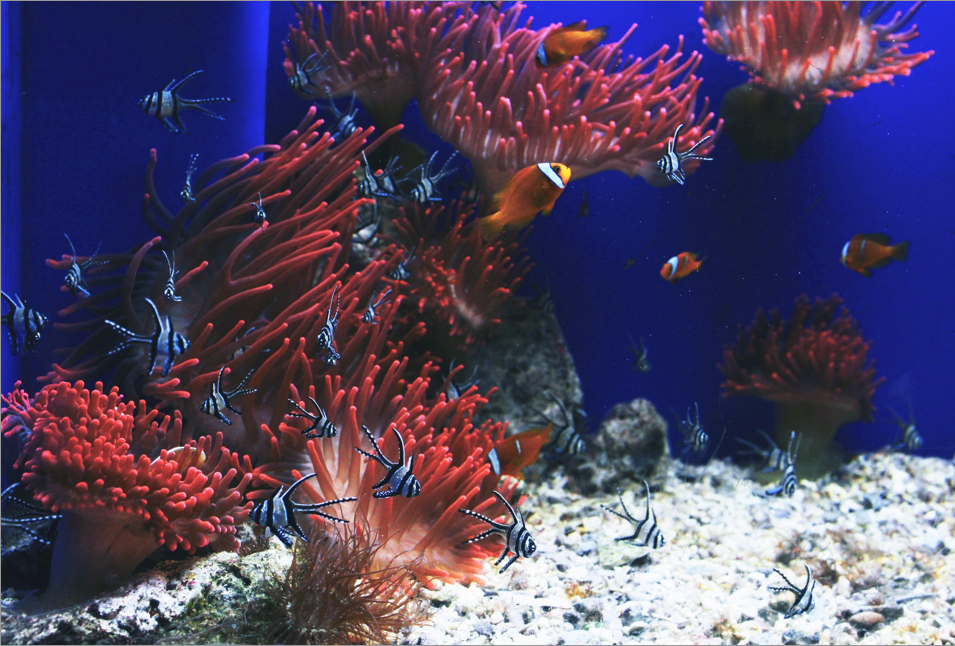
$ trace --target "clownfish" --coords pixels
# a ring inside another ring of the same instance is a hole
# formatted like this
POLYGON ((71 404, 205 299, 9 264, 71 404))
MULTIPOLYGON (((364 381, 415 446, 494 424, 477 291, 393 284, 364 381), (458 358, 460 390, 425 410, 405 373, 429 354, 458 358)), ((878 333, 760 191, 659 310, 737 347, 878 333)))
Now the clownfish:
POLYGON ((498 443, 490 451, 488 457, 495 475, 505 475, 519 478, 522 477, 522 469, 537 461, 542 447, 550 442, 550 435, 553 424, 551 423, 544 427, 527 430, 507 438, 498 443))
POLYGON ((564 64, 573 58, 591 50, 606 39, 608 27, 600 27, 590 30, 586 30, 586 21, 579 21, 566 26, 552 30, 545 38, 538 49, 536 57, 538 65, 545 67, 552 67, 564 64))
POLYGON ((697 255, 693 252, 683 252, 669 259, 661 268, 660 275, 666 280, 673 283, 682 278, 699 269, 704 259, 697 260, 697 255))
POLYGON ((479 220, 482 235, 485 240, 495 239, 506 229, 514 230, 523 228, 530 224, 539 212, 549 215, 556 201, 570 180, 571 174, 570 168, 560 163, 541 163, 522 169, 515 174, 504 188, 494 196, 491 206, 492 214, 479 220))
POLYGON ((891 246, 889 236, 884 234, 857 234, 843 247, 841 258, 842 264, 854 271, 866 277, 872 277, 871 269, 883 268, 893 260, 906 261, 910 243, 907 241, 891 246))

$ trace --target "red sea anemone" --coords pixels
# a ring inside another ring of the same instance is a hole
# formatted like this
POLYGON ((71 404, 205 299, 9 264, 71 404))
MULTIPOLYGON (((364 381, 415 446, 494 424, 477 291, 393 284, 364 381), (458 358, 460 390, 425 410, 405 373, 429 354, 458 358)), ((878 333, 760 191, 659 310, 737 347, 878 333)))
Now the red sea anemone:
POLYGON ((3 399, 2 426, 5 436, 20 435, 25 444, 15 466, 24 470, 22 482, 44 508, 63 514, 55 544, 49 588, 40 603, 57 607, 80 601, 123 583, 140 563, 159 546, 191 552, 210 543, 220 549, 235 550, 240 546, 234 535, 236 526, 246 520, 252 504, 243 503, 243 493, 251 480, 251 475, 239 476, 237 455, 222 447, 222 434, 181 444, 182 421, 179 414, 162 417, 142 401, 124 403, 115 387, 106 394, 100 382, 90 391, 81 380, 73 386, 64 382, 44 387, 32 402, 19 388, 3 399))
POLYGON ((918 36, 915 25, 902 30, 923 3, 916 3, 904 14, 898 12, 888 24, 875 24, 892 3, 878 2, 862 17, 862 2, 705 2, 701 20, 706 44, 715 51, 743 64, 743 69, 750 73, 751 82, 733 90, 725 97, 722 114, 728 131, 744 158, 781 160, 790 156, 821 118, 822 107, 832 99, 852 96, 853 92, 874 83, 892 82, 895 75, 909 75, 912 68, 928 59, 934 52, 903 54, 908 42, 918 36))
POLYGON ((866 363, 869 344, 862 338, 857 323, 843 306, 841 298, 834 294, 827 300, 817 299, 813 305, 805 295, 796 300, 792 316, 788 322, 781 320, 778 310, 772 311, 768 318, 762 309, 758 311, 752 325, 739 333, 735 346, 724 346, 724 361, 720 368, 726 380, 722 384, 723 394, 756 396, 775 403, 777 416, 776 437, 778 445, 785 447, 793 430, 801 435, 797 461, 798 472, 805 477, 815 477, 831 468, 827 457, 834 435, 842 425, 860 420, 872 421, 874 391, 883 379, 874 379, 875 370, 872 362, 866 363))

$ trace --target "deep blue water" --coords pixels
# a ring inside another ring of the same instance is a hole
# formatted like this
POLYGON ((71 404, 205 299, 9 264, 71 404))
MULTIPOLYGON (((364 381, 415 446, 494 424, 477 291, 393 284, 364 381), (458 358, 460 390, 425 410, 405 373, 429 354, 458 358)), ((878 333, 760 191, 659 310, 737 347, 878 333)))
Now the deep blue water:
MULTIPOLYGON (((528 242, 538 278, 548 278, 561 322, 580 374, 593 428, 613 403, 646 396, 665 414, 698 400, 704 424, 718 435, 724 425, 732 433, 772 424, 772 407, 753 399, 720 399, 717 364, 740 324, 748 325, 758 307, 790 309, 796 296, 841 294, 871 345, 870 355, 886 382, 876 393, 876 422, 844 428, 843 443, 856 450, 872 450, 890 443, 897 433, 884 404, 903 410, 910 396, 926 443, 921 453, 950 457, 955 449, 952 394, 955 381, 955 217, 955 108, 951 83, 955 77, 955 5, 929 3, 915 16, 921 35, 911 43, 912 51, 936 50, 935 56, 893 85, 874 85, 827 107, 822 122, 792 159, 782 163, 744 163, 726 136, 684 187, 654 188, 618 173, 605 173, 570 184, 550 218, 539 219, 528 242), (863 278, 839 264, 841 246, 859 232, 886 232, 896 241, 911 240, 910 258, 863 278), (689 249, 708 257, 701 270, 673 286, 659 278, 659 268, 671 256, 689 249), (653 368, 649 374, 631 373, 627 334, 646 339, 653 368), (577 217, 583 189, 589 195, 590 219, 577 217)), ((20 294, 53 318, 72 298, 58 290, 64 276, 45 267, 43 259, 69 252, 62 232, 69 234, 82 255, 103 241, 103 250, 125 249, 152 236, 140 219, 144 171, 150 147, 158 150, 157 182, 168 204, 176 204, 190 153, 200 152, 200 167, 264 142, 275 143, 297 124, 308 105, 289 92, 281 66, 282 42, 295 15, 290 3, 231 3, 3 4, 2 280, 4 292, 20 294), (223 123, 192 112, 183 117, 192 134, 172 135, 136 105, 141 97, 198 68, 206 71, 183 90, 186 97, 231 96, 236 102, 212 107, 229 118, 223 123)), ((698 3, 530 3, 525 11, 537 27, 586 18, 591 25, 609 24, 611 39, 618 38, 633 21, 640 25, 624 52, 645 56, 685 35, 685 51, 702 51, 702 91, 717 112, 724 92, 748 78, 743 71, 702 45, 698 3)), ((1 388, 8 393, 18 378, 31 386, 53 359, 51 349, 65 343, 51 327, 36 361, 12 358, 4 338, 1 388)), ((411 106, 405 134, 427 148, 450 149, 425 129, 411 106)))

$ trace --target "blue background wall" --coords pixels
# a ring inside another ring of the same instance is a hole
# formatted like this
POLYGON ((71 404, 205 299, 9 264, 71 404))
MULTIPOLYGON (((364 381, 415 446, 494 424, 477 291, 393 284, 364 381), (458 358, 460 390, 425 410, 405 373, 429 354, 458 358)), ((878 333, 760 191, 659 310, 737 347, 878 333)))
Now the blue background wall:
MULTIPOLYGON (((613 172, 571 183, 550 218, 539 221, 528 243, 540 277, 548 277, 563 327, 583 381, 588 411, 595 424, 612 404, 642 395, 666 412, 699 401, 704 422, 716 435, 724 425, 734 432, 772 424, 772 408, 754 399, 719 399, 721 349, 761 306, 790 310, 795 296, 841 294, 872 345, 870 355, 888 381, 876 393, 876 423, 847 426, 844 441, 859 451, 885 446, 897 432, 882 404, 902 410, 911 395, 928 453, 950 456, 955 448, 951 394, 955 376, 955 272, 951 267, 955 238, 952 204, 955 197, 955 106, 951 100, 955 63, 955 6, 930 3, 915 16, 922 35, 910 45, 915 52, 934 48, 936 54, 906 78, 871 87, 828 107, 821 124, 792 159, 782 164, 741 162, 727 136, 717 143, 714 162, 705 162, 685 187, 656 188, 613 172), (841 246, 855 233, 878 231, 912 243, 909 262, 886 267, 868 281, 839 264, 841 246), (673 286, 657 273, 670 256, 689 249, 708 256, 702 270, 673 286), (630 373, 627 334, 646 338, 653 370, 648 374, 630 373), (591 218, 576 217, 583 189, 588 192, 591 218)), ((62 233, 68 232, 82 255, 103 241, 103 250, 130 248, 150 235, 140 219, 144 169, 151 146, 158 149, 157 183, 168 205, 177 205, 189 154, 199 152, 201 166, 267 141, 273 144, 298 122, 307 106, 288 90, 281 66, 281 43, 295 14, 288 3, 3 4, 3 172, 2 251, 3 291, 20 293, 52 317, 72 299, 58 290, 64 275, 46 268, 42 261, 69 251, 62 233), (184 116, 190 135, 173 135, 137 106, 139 98, 198 68, 207 72, 183 87, 184 97, 232 96, 236 102, 212 107, 229 119, 223 123, 192 112, 184 116)), ((701 50, 702 91, 717 112, 722 95, 747 75, 702 45, 698 4, 531 3, 526 10, 536 27, 586 18, 591 25, 610 24, 610 38, 618 38, 633 21, 640 25, 624 51, 644 56, 684 34, 686 52, 701 50)), ((50 349, 69 340, 51 329, 38 360, 12 359, 4 340, 1 388, 7 393, 21 377, 28 384, 54 360, 50 349)), ((413 105, 407 113, 407 135, 429 149, 447 146, 424 129, 413 105)))

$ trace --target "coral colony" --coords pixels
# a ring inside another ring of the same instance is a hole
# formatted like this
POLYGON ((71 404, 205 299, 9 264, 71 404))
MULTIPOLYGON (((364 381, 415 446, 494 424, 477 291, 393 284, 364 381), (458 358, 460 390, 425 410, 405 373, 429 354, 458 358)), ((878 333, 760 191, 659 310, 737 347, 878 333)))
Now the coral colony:
MULTIPOLYGON (((22 494, 41 515, 60 516, 49 587, 38 606, 58 608, 120 586, 157 547, 192 552, 201 547, 238 551, 237 528, 250 518, 295 547, 295 565, 274 596, 288 604, 302 604, 304 585, 325 585, 315 563, 336 559, 337 586, 373 600, 383 590, 407 600, 435 580, 482 583, 489 557, 530 557, 535 545, 520 511, 519 480, 495 473, 487 456, 505 438, 506 421, 474 421, 489 398, 474 385, 448 396, 456 372, 449 360, 473 355, 530 269, 519 233, 486 241, 477 223, 488 205, 463 198, 441 201, 434 177, 425 200, 397 193, 397 160, 378 172, 366 160, 397 137, 404 106, 415 98, 425 123, 472 163, 479 193, 491 197, 519 170, 539 164, 566 164, 574 179, 612 168, 663 187, 669 180, 656 164, 670 151, 692 151, 676 168, 691 176, 720 135, 704 100, 697 113, 700 55, 664 45, 646 58, 625 58, 620 50, 635 31, 548 68, 533 61, 555 24, 538 30, 519 25, 522 4, 394 2, 334 5, 328 26, 321 5, 305 4, 290 31, 285 68, 293 92, 310 101, 353 96, 384 131, 355 126, 352 109, 325 123, 314 105, 286 138, 197 170, 193 154, 178 212, 162 201, 153 176, 160 159, 153 149, 146 164, 143 218, 157 235, 126 253, 105 253, 79 262, 74 253, 46 263, 55 270, 82 273, 83 297, 61 310, 55 327, 81 337, 48 371, 35 395, 18 385, 3 399, 2 433, 19 439, 22 494), (377 198, 399 200, 386 232, 355 233, 377 198)), ((762 313, 724 354, 725 395, 755 395, 777 403, 779 445, 799 433, 799 473, 808 476, 841 424, 872 417, 875 381, 865 342, 838 297, 811 304, 803 296, 788 323, 762 313)), ((931 54, 900 54, 916 28, 900 31, 918 6, 886 25, 875 25, 883 6, 861 18, 855 4, 705 3, 707 44, 752 68, 753 83, 786 95, 795 106, 849 95, 854 90, 908 71, 931 54), (814 26, 825 48, 785 44, 805 24, 814 26)), ((17 351, 33 351, 47 319, 3 294, 10 311, 3 319, 17 351)), ((182 127, 165 103, 182 101, 171 86, 145 108, 174 131, 182 127)), ((559 399, 565 418, 557 443, 569 454, 584 447, 559 399)), ((317 625, 311 620, 279 630, 303 638, 317 625)), ((657 548, 663 541, 640 531, 632 536, 657 548)), ((360 616, 360 606, 340 607, 341 616, 360 616)))

